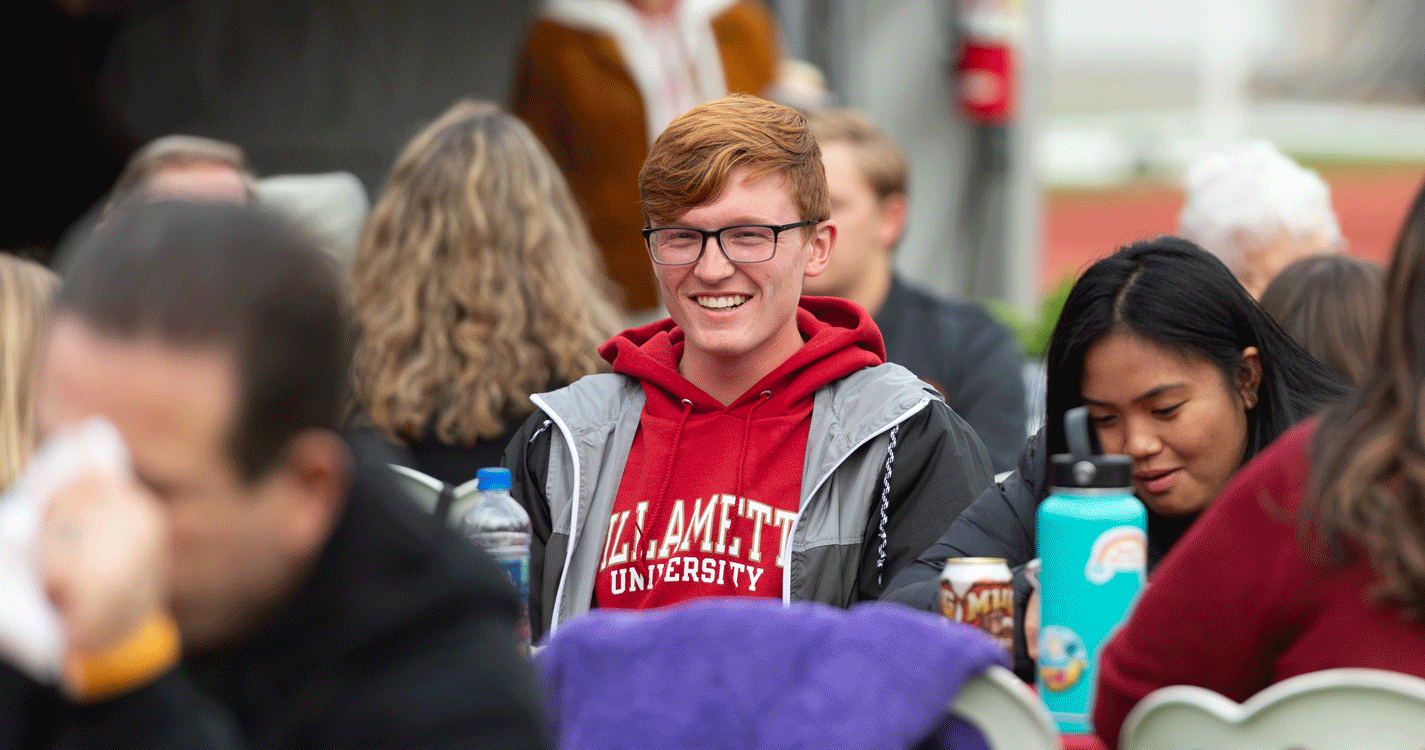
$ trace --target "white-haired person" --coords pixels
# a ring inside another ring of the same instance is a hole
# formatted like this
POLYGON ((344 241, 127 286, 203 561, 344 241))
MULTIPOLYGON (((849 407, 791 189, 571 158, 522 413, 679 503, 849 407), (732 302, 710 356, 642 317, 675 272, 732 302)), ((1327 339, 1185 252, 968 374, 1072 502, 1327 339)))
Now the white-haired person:
POLYGON ((1179 233, 1219 257, 1254 298, 1259 297, 1275 275, 1296 260, 1313 255, 1343 251, 1346 245, 1331 205, 1329 187, 1317 172, 1303 168, 1267 141, 1247 141, 1209 154, 1192 163, 1184 177, 1185 202, 1179 217, 1179 233))

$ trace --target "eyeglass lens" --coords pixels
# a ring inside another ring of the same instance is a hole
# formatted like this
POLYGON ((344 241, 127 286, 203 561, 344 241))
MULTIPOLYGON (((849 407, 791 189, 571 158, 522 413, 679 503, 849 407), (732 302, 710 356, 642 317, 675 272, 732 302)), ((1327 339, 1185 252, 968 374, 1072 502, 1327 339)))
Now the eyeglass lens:
MULTIPOLYGON (((773 228, 762 226, 734 226, 722 229, 717 236, 717 240, 730 259, 737 262, 758 262, 770 259, 775 251, 777 236, 773 228)), ((664 263, 675 264, 691 263, 697 260, 704 246, 704 234, 695 230, 680 228, 657 229, 649 234, 649 244, 657 260, 664 263)))

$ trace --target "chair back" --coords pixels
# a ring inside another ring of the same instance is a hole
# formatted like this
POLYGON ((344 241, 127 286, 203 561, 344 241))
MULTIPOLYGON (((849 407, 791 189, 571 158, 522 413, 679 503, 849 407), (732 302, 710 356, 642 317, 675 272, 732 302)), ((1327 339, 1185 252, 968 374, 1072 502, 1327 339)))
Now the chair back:
POLYGON ((1364 750, 1368 748, 1398 748, 1402 750, 1425 749, 1425 680, 1408 675, 1376 669, 1340 668, 1304 674, 1276 683, 1239 705, 1213 691, 1193 686, 1168 686, 1155 691, 1142 700, 1127 716, 1120 739, 1121 750, 1187 750, 1194 748, 1273 750, 1364 750))
POLYGON ((992 665, 983 673, 967 681, 949 707, 950 713, 973 725, 983 736, 990 750, 1061 750, 1060 737, 1044 704, 1032 690, 1007 669, 992 665))
POLYGON ((389 465, 399 484, 410 498, 423 510, 438 517, 442 522, 454 528, 476 498, 478 491, 478 481, 473 479, 458 486, 449 485, 416 469, 393 463, 389 465))

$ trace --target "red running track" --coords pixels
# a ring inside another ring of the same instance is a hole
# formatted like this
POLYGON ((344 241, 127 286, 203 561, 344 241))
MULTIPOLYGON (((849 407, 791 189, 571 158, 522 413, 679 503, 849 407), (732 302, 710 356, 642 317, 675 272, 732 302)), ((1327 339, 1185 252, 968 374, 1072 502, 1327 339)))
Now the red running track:
MULTIPOLYGON (((1121 245, 1174 231, 1183 199, 1179 188, 1150 183, 1106 190, 1052 191, 1047 197, 1046 249, 1040 261, 1040 290, 1048 290, 1065 275, 1076 274, 1093 261, 1108 254, 1121 245)), ((1352 254, 1387 264, 1402 220, 1425 175, 1425 165, 1405 164, 1401 165, 1324 167, 1319 170, 1330 186, 1333 205, 1352 254)))

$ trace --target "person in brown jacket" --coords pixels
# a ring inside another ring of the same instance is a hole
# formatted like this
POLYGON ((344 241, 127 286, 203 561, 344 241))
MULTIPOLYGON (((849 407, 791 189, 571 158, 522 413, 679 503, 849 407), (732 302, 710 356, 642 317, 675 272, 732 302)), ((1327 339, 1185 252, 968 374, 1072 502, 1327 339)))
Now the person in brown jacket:
POLYGON ((603 254, 607 270, 622 289, 626 309, 636 317, 653 312, 660 305, 651 266, 640 232, 644 224, 639 202, 638 173, 652 141, 672 119, 693 106, 736 92, 763 94, 773 82, 780 54, 774 15, 759 0, 547 0, 526 39, 516 79, 512 110, 533 129, 565 174, 603 254))

